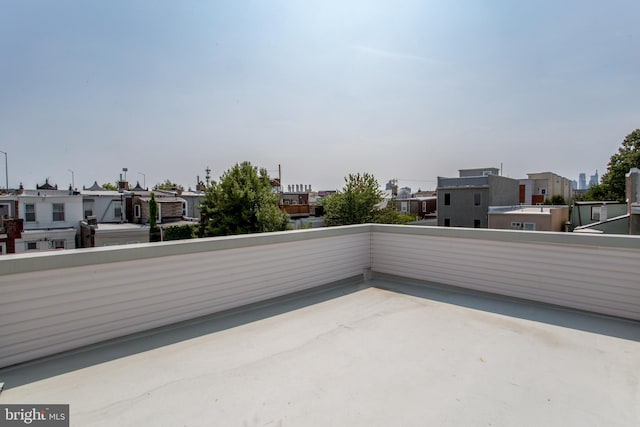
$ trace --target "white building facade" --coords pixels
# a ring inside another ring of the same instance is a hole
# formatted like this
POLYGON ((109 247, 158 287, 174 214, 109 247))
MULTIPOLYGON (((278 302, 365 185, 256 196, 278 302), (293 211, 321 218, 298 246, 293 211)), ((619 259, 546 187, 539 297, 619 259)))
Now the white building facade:
POLYGON ((35 251, 42 251, 62 249, 76 249, 76 237, 79 231, 80 223, 83 217, 83 208, 82 197, 78 192, 62 190, 24 190, 21 195, 11 196, 19 201, 19 218, 24 219, 24 229, 21 239, 16 240, 16 253, 35 251))

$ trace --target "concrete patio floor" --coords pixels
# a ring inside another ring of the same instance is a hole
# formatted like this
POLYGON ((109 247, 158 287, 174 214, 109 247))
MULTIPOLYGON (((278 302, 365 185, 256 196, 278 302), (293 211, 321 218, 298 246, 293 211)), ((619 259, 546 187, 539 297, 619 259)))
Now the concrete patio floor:
POLYGON ((0 382, 6 383, 0 403, 69 403, 72 426, 480 426, 640 426, 640 323, 389 278, 380 278, 367 282, 341 284, 157 330, 54 357, 0 370, 0 382))

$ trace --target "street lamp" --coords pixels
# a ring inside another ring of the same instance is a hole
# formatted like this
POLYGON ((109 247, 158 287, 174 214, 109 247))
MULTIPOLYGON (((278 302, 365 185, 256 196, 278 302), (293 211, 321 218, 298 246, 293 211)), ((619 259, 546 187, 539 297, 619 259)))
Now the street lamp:
POLYGON ((5 158, 5 174, 6 184, 6 188, 7 192, 9 190, 8 183, 8 159, 7 161, 8 156, 7 152, 1 151, 0 149, 0 153, 4 154, 5 158))
POLYGON ((138 174, 143 176, 143 187, 146 191, 146 175, 144 173, 140 172, 138 172, 138 174))
POLYGON ((72 177, 72 190, 75 190, 74 172, 74 171, 70 169, 67 170, 71 173, 72 177))

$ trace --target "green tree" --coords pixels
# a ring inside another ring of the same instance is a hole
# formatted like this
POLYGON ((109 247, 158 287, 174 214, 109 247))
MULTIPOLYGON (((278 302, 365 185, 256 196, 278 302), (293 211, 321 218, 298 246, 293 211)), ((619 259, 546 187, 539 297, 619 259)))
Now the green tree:
POLYGON ((169 179, 166 179, 164 182, 156 184, 153 188, 153 190, 158 190, 177 191, 184 191, 184 187, 178 184, 173 182, 169 179))
POLYGON ((236 165, 221 176, 219 183, 212 182, 210 186, 205 190, 205 197, 200 207, 202 218, 200 235, 205 236, 215 236, 277 231, 285 230, 288 224, 288 216, 278 208, 279 196, 273 192, 266 169, 252 166, 250 162, 244 162, 236 165))
POLYGON ((604 188, 595 192, 594 196, 602 196, 603 194, 615 200, 625 200, 626 195, 625 190, 625 176, 632 167, 640 168, 640 129, 636 129, 625 137, 619 150, 616 154, 612 155, 608 164, 607 172, 602 176, 601 183, 604 188))
POLYGON ((160 227, 157 226, 157 218, 158 212, 157 201, 155 200, 155 196, 152 191, 151 196, 149 203, 149 214, 150 236, 150 242, 156 242, 161 240, 161 232, 160 227))
POLYGON ((391 206, 388 206, 384 208, 377 211, 374 217, 372 222, 384 224, 400 224, 404 225, 416 219, 415 216, 399 212, 391 206))
POLYGON ((550 198, 545 200, 544 203, 546 205, 556 205, 554 206, 566 205, 566 202, 563 196, 559 195, 554 195, 550 198))
POLYGON ((576 201, 594 201, 617 200, 618 196, 612 192, 609 186, 604 184, 598 184, 589 188, 586 192, 582 197, 576 197, 576 201))
POLYGON ((186 224, 182 225, 170 226, 164 229, 164 240, 167 241, 175 240, 192 239, 197 237, 197 226, 194 224, 186 224))
POLYGON ((111 183, 107 182, 101 185, 102 188, 109 191, 117 191, 117 186, 111 183))
POLYGON ((373 175, 367 173, 359 174, 351 174, 345 178, 345 185, 342 190, 337 192, 323 200, 323 204, 325 213, 325 223, 329 226, 369 223, 374 222, 379 210, 378 205, 383 199, 383 192, 380 190, 379 185, 373 175))

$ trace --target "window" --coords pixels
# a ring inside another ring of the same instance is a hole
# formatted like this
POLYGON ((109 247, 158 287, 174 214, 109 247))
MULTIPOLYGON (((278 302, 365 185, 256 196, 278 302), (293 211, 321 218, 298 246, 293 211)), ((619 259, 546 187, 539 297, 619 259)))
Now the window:
POLYGON ((422 212, 426 212, 427 210, 427 203, 428 202, 424 201, 422 203, 422 212))
POLYGON ((134 217, 136 218, 140 218, 141 216, 141 209, 140 205, 135 205, 134 208, 134 217))
POLYGON ((451 204, 451 194, 449 193, 445 193, 444 196, 444 205, 448 205, 447 206, 451 204))
POLYGON ((521 229, 522 227, 522 223, 520 222, 511 222, 511 228, 514 229, 521 229))
POLYGON ((65 219, 64 204, 60 203, 54 203, 53 206, 53 213, 52 220, 55 221, 64 221, 65 219))
POLYGON ((37 250, 37 242, 26 242, 25 245, 25 249, 28 250, 37 250))
POLYGON ((52 240, 51 243, 51 245, 53 249, 65 249, 65 240, 52 240))
POLYGON ((444 226, 446 227, 450 227, 450 218, 444 218, 444 226))
POLYGON ((114 204, 114 218, 117 219, 122 219, 122 206, 120 202, 118 202, 114 204))
POLYGON ((474 206, 480 206, 481 204, 481 193, 474 193, 474 206))
POLYGON ((523 229, 526 231, 535 231, 536 229, 536 224, 534 223, 523 223, 523 229))
POLYGON ((185 217, 187 216, 187 204, 188 203, 184 202, 182 204, 182 216, 185 217))
POLYGON ((407 214, 409 210, 408 207, 408 202, 401 202, 401 213, 407 214))
POLYGON ((475 219, 474 222, 474 228, 481 228, 481 220, 477 219, 475 219))
POLYGON ((35 222, 36 220, 35 204, 25 204, 25 221, 30 222, 35 222))

